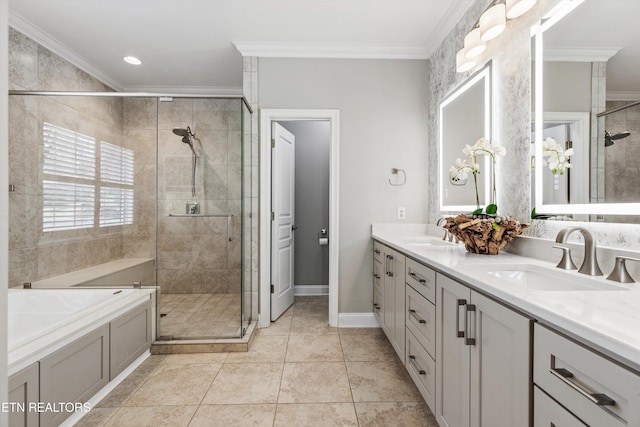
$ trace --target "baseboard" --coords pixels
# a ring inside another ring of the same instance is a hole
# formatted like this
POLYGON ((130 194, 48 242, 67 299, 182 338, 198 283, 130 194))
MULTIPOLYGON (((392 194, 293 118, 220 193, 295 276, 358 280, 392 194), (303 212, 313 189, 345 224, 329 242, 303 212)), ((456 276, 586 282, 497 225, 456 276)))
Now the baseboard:
POLYGON ((339 313, 338 326, 340 328, 379 328, 380 325, 377 319, 373 313, 339 313))
POLYGON ((294 296, 322 296, 329 295, 329 285, 294 285, 294 296))

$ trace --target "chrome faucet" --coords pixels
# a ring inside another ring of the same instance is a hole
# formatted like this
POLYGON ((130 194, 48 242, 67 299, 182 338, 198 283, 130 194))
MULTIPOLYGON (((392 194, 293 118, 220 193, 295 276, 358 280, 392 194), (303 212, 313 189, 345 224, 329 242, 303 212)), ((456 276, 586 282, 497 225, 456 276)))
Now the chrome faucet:
MULTIPOLYGON (((593 276, 599 276, 603 274, 598 265, 596 253, 596 243, 593 237, 587 229, 580 227, 569 227, 559 231, 556 237, 556 243, 565 244, 570 234, 575 231, 579 231, 583 235, 585 248, 584 253, 584 258, 581 266, 578 271, 580 273, 587 274, 593 276)), ((562 246, 555 246, 563 249, 563 257, 561 261, 556 267, 568 269, 573 265, 569 249, 562 246)))

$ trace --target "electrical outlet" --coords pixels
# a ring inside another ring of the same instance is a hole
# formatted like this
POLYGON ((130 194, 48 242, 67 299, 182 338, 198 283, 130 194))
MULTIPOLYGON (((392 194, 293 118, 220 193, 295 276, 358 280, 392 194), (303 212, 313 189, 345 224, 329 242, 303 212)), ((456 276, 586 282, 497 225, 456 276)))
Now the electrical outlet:
POLYGON ((405 220, 406 218, 406 208, 404 207, 398 207, 397 210, 397 219, 400 220, 405 220))

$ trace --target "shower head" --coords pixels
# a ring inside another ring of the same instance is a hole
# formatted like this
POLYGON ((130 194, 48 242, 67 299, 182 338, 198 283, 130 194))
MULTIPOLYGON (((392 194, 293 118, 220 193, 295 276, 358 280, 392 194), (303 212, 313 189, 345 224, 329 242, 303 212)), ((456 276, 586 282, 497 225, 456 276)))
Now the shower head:
POLYGON ((622 132, 612 135, 607 131, 605 129, 605 147, 613 145, 615 140, 618 140, 623 139, 631 135, 631 133, 627 131, 622 132))
POLYGON ((188 144, 190 147, 194 155, 197 155, 194 148, 193 143, 193 139, 195 135, 191 130, 189 126, 188 125, 186 129, 182 128, 175 128, 173 129, 173 133, 179 136, 182 136, 182 142, 188 144))

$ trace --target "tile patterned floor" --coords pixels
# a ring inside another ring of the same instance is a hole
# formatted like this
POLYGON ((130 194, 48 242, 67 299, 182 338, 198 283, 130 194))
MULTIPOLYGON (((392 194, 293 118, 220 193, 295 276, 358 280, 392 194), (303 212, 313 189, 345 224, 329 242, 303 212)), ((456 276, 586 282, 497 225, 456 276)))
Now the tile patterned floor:
POLYGON ((161 335, 171 335, 182 338, 187 337, 209 337, 222 338, 239 336, 241 295, 237 294, 161 294, 160 301, 160 312, 166 316, 161 317, 161 335))
POLYGON ((152 356, 101 402, 76 425, 80 427, 99 426, 115 427, 170 426, 208 427, 221 426, 377 426, 436 427, 437 423, 383 333, 378 329, 335 329, 327 326, 328 301, 326 297, 299 297, 290 309, 270 327, 259 331, 248 353, 213 353, 152 356))

